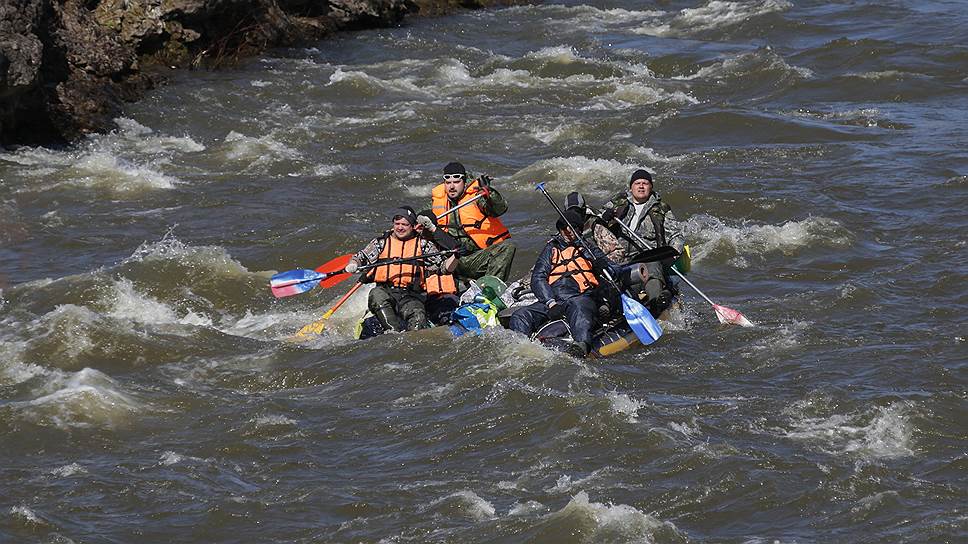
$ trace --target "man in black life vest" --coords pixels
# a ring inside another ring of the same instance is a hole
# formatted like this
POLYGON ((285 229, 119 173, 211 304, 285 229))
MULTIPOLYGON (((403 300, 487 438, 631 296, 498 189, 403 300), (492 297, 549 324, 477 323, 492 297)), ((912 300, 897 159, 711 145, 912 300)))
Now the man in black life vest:
MULTIPOLYGON (((589 259, 584 250, 579 247, 564 219, 559 219, 556 225, 559 234, 547 242, 533 269, 531 279, 531 289, 539 302, 518 309, 511 315, 509 328, 526 335, 531 335, 545 323, 564 315, 569 326, 572 337, 581 347, 582 355, 587 355, 591 348, 592 333, 597 324, 599 300, 604 296, 599 289, 605 282, 599 280, 602 271, 606 270, 615 277, 619 277, 620 269, 609 261, 597 247, 588 245, 594 259, 589 259)), ((580 230, 584 217, 578 210, 570 209, 564 212, 568 222, 580 230)))
MULTIPOLYGON (((360 281, 376 283, 375 287, 369 293, 368 308, 379 320, 385 331, 402 331, 401 319, 407 330, 414 330, 428 327, 425 305, 426 301, 425 279, 429 274, 450 273, 456 266, 456 255, 432 256, 410 262, 379 266, 367 271, 360 281)), ((379 237, 375 238, 352 258, 345 268, 347 273, 355 273, 361 265, 375 263, 379 260, 385 260, 437 254, 440 250, 433 240, 422 238, 416 230, 417 217, 412 208, 403 207, 394 211, 392 229, 379 237)))
MULTIPOLYGON (((601 217, 613 236, 609 236, 600 225, 596 227, 595 241, 613 262, 621 263, 630 262, 639 252, 663 246, 671 246, 681 253, 684 245, 682 230, 671 209, 653 189, 653 177, 647 170, 637 169, 630 177, 628 191, 618 195, 605 204, 601 217), (622 222, 646 242, 646 247, 640 247, 617 223, 622 222)), ((647 263, 648 277, 643 289, 650 311, 656 315, 671 304, 672 293, 669 287, 669 274, 660 262, 647 263)))
POLYGON ((467 253, 460 257, 455 273, 459 278, 476 279, 486 275, 498 276, 502 281, 507 281, 516 248, 509 240, 511 234, 498 218, 508 210, 507 202, 501 194, 490 186, 491 178, 483 175, 477 180, 470 179, 464 166, 458 162, 451 162, 444 167, 442 182, 432 190, 432 212, 437 216, 479 195, 485 195, 481 199, 437 220, 438 226, 458 240, 467 253))

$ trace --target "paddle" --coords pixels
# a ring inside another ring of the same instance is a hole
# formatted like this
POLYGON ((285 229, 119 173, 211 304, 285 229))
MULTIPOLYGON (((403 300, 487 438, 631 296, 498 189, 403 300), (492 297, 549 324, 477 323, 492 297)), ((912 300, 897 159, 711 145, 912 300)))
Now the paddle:
MULTIPOLYGON (((626 294, 613 279, 607 270, 603 270, 604 276, 620 294, 623 306, 623 312, 630 327, 643 346, 651 344, 661 337, 662 329, 648 310, 636 300, 626 294)), ((542 193, 565 222, 572 235, 578 243, 581 250, 585 252, 590 259, 594 260, 594 256, 588 248, 587 244, 575 227, 571 225, 558 205, 546 190, 543 182, 536 185, 536 189, 542 193)))
MULTIPOLYGON (((313 270, 299 269, 274 274, 270 280, 270 287, 276 299, 303 293, 313 289, 318 286, 324 288, 332 287, 348 279, 352 274, 347 273, 343 270, 355 254, 347 254, 335 258, 313 270)), ((487 193, 482 193, 465 202, 451 208, 436 216, 436 221, 487 196, 487 193)), ((396 264, 410 261, 387 261, 361 267, 357 271, 364 270, 385 264, 396 264)))
POLYGON ((364 284, 358 282, 332 307, 319 319, 302 327, 290 340, 297 341, 305 340, 310 335, 317 335, 321 334, 325 326, 326 321, 364 284))
MULTIPOLYGON (((343 272, 320 272, 303 269, 298 269, 277 274, 270 278, 270 286, 273 293, 277 298, 298 294, 309 290, 319 285, 325 288, 338 284, 353 274, 343 272)), ((374 263, 358 267, 357 272, 363 272, 378 267, 413 262, 440 255, 448 255, 458 252, 458 249, 454 249, 410 257, 380 260, 374 263)))
MULTIPOLYGON (((734 309, 716 304, 688 279, 674 267, 667 267, 671 270, 683 280, 702 297, 713 306, 720 323, 725 323, 735 324, 746 327, 752 327, 753 323, 748 320, 744 315, 734 309)), ((639 248, 644 250, 647 245, 643 239, 629 227, 619 220, 616 221, 626 233, 632 237, 634 242, 639 248)), ((656 250, 648 250, 645 252, 652 251, 656 250)))

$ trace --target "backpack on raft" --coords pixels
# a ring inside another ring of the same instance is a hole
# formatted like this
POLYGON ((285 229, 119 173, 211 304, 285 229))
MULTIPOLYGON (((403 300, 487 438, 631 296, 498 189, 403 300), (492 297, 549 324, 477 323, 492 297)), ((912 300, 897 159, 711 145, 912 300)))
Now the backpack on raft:
POLYGON ((497 313, 507 307, 501 297, 507 289, 506 283, 494 276, 484 276, 475 281, 471 281, 471 287, 461 295, 461 305, 452 313, 452 322, 450 329, 455 336, 459 337, 469 333, 479 334, 483 329, 501 326, 497 313))

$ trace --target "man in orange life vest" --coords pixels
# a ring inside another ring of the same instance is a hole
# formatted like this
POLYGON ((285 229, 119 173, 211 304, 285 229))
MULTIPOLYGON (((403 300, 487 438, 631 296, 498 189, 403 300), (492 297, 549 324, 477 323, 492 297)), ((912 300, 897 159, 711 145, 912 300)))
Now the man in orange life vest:
POLYGON ((443 168, 443 181, 432 190, 432 212, 438 215, 483 193, 485 196, 478 201, 437 220, 439 226, 458 240, 467 253, 459 258, 455 274, 461 278, 476 279, 486 275, 496 276, 507 281, 516 248, 508 239, 511 234, 497 217, 507 212, 508 206, 502 195, 490 186, 491 177, 481 176, 479 180, 469 180, 465 167, 460 162, 451 162, 443 168))
POLYGON ((375 238, 352 258, 345 268, 347 273, 355 273, 360 265, 371 264, 383 260, 431 255, 419 261, 379 266, 368 271, 362 281, 376 284, 369 294, 368 308, 379 320, 385 331, 401 331, 401 320, 408 331, 428 327, 425 305, 426 299, 424 280, 428 275, 452 272, 456 266, 456 256, 452 254, 447 256, 432 256, 440 251, 433 241, 423 238, 416 232, 417 218, 412 208, 403 207, 394 211, 392 229, 379 237, 375 238))
MULTIPOLYGON (((574 238, 563 218, 555 224, 559 234, 547 242, 534 267, 531 278, 531 289, 538 299, 536 303, 517 309, 510 318, 509 329, 528 335, 536 331, 546 322, 564 316, 569 326, 572 337, 579 345, 583 355, 587 355, 591 348, 592 332, 597 323, 599 301, 605 297, 603 290, 598 289, 604 283, 597 278, 605 269, 614 277, 618 277, 621 270, 607 259, 596 246, 588 244, 594 258, 590 260, 574 238)), ((577 209, 569 209, 564 214, 570 224, 580 230, 584 217, 577 209)))

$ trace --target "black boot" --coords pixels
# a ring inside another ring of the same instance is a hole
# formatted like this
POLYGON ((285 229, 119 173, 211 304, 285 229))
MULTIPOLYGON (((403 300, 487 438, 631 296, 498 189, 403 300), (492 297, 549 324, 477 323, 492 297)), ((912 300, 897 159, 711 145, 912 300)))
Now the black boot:
POLYGON ((374 314, 384 329, 384 332, 401 332, 402 330, 399 323, 399 320, 395 312, 390 307, 384 307, 378 309, 374 314))

